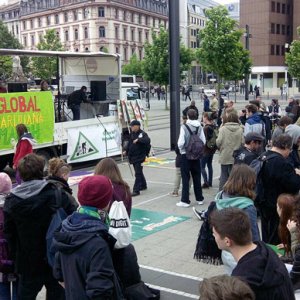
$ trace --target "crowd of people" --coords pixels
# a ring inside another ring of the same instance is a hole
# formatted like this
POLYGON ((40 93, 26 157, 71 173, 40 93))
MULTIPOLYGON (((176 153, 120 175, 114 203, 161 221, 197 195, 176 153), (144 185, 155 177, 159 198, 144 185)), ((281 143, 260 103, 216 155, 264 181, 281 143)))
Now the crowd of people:
MULTIPOLYGON (((297 123, 300 112, 296 111, 297 100, 291 99, 284 115, 276 99, 272 100, 270 106, 266 106, 260 97, 246 105, 242 112, 238 113, 232 101, 222 101, 214 94, 211 100, 204 98, 202 115, 193 100, 182 112, 182 124, 176 150, 176 176, 172 196, 182 197, 176 206, 184 208, 190 207, 190 191, 192 186, 197 204, 203 205, 205 201, 202 190, 213 187, 213 159, 217 150, 220 168, 219 191, 207 210, 201 211, 193 207, 194 212, 198 218, 210 224, 205 230, 200 230, 196 252, 201 254, 206 241, 213 244, 214 260, 223 264, 226 275, 205 279, 200 286, 201 299, 222 299, 225 292, 228 299, 294 299, 294 291, 300 287, 300 162, 298 150, 300 142, 300 128, 297 123), (180 196, 180 182, 183 189, 180 196), (261 231, 258 225, 261 219, 261 231)), ((127 215, 131 215, 132 199, 148 187, 143 171, 143 163, 151 148, 150 139, 137 120, 130 122, 130 131, 123 149, 134 169, 135 179, 132 191, 122 177, 116 162, 110 158, 105 158, 98 163, 92 176, 87 176, 79 183, 77 198, 68 183, 71 167, 62 159, 54 158, 49 161, 47 178, 44 174, 45 161, 33 152, 34 138, 23 123, 16 126, 18 140, 15 144, 14 166, 18 186, 12 188, 11 178, 5 173, 0 173, 0 252, 6 258, 0 257, 0 271, 2 278, 0 285, 0 299, 35 299, 42 287, 46 287, 47 299, 159 299, 159 292, 148 287, 142 282, 135 250, 131 243, 120 249, 115 247, 117 238, 111 234, 109 214, 114 201, 123 202, 127 215), (50 249, 47 238, 55 216, 61 209, 65 215, 52 237, 50 249), (53 265, 48 257, 54 250, 53 265)), ((210 254, 206 247, 206 262, 210 254)))

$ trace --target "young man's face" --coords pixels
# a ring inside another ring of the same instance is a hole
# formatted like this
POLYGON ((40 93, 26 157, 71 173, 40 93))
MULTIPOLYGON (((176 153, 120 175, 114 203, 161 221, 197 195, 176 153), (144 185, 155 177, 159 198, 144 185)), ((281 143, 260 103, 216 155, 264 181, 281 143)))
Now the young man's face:
POLYGON ((219 249, 222 250, 228 250, 227 244, 226 242, 227 238, 222 238, 215 229, 213 226, 213 234, 215 238, 215 240, 219 249))
POLYGON ((250 147, 252 151, 257 151, 261 149, 262 143, 261 141, 251 141, 250 143, 250 147))
POLYGON ((133 125, 135 126, 131 126, 131 131, 134 132, 138 132, 140 128, 140 126, 138 125, 133 125))

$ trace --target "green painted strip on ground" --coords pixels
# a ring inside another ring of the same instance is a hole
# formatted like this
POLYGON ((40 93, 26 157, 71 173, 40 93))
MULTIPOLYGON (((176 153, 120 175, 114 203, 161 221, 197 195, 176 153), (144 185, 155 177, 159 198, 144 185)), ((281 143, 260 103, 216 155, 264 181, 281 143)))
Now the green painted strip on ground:
POLYGON ((190 217, 171 215, 159 212, 150 211, 138 209, 132 209, 131 215, 132 235, 132 240, 134 241, 145 237, 152 234, 168 228, 185 221, 191 218, 190 217))

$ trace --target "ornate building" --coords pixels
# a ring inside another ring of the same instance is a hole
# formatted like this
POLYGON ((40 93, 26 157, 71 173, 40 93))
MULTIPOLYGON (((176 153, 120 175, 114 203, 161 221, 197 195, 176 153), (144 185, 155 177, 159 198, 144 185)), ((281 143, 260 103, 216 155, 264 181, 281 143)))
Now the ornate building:
POLYGON ((19 21, 20 40, 26 49, 35 49, 41 38, 48 29, 54 29, 59 37, 66 50, 74 51, 107 51, 113 53, 119 53, 122 55, 124 62, 127 62, 134 53, 141 59, 144 53, 143 46, 146 41, 151 41, 151 29, 158 31, 160 26, 168 27, 168 0, 48 0, 21 0, 19 3, 20 10, 19 21))

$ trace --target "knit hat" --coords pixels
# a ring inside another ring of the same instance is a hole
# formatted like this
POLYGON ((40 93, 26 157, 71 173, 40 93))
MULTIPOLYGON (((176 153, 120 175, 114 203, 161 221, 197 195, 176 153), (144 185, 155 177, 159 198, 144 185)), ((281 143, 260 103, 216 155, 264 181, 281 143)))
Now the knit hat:
POLYGON ((6 194, 10 193, 10 192, 12 188, 12 183, 10 178, 6 173, 2 172, 0 174, 0 193, 6 194))
POLYGON ((88 176, 81 180, 78 186, 78 195, 77 193, 79 203, 83 206, 88 206, 95 207, 99 209, 103 209, 109 204, 112 199, 113 189, 110 179, 105 176, 99 175, 92 176, 88 176))
POLYGON ((132 122, 131 120, 130 127, 135 126, 140 126, 141 125, 139 121, 135 120, 133 120, 132 122))

